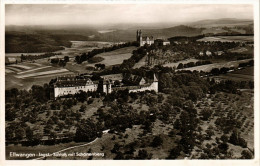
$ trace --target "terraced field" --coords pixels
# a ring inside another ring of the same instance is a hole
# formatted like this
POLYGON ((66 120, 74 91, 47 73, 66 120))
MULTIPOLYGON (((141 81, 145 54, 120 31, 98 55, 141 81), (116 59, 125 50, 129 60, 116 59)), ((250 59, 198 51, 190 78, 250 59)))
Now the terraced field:
MULTIPOLYGON (((42 85, 49 82, 52 79, 58 76, 65 75, 69 75, 77 73, 85 73, 92 72, 85 67, 89 66, 94 66, 95 63, 91 64, 87 62, 81 64, 77 64, 74 61, 74 57, 84 52, 88 52, 94 49, 108 47, 115 43, 109 42, 85 41, 72 41, 72 47, 59 51, 63 55, 55 56, 62 58, 65 56, 69 56, 70 60, 65 67, 57 67, 50 64, 49 58, 39 59, 33 63, 27 62, 18 63, 18 64, 7 65, 5 68, 6 85, 6 89, 14 88, 23 89, 29 89, 33 85, 42 85)), ((109 66, 117 64, 121 64, 124 60, 129 58, 132 54, 132 51, 137 47, 129 47, 123 48, 113 51, 104 53, 97 55, 97 56, 105 58, 102 62, 98 62, 109 66)), ((14 57, 20 62, 20 57, 22 53, 8 53, 5 57, 14 57)), ((42 54, 44 53, 26 53, 30 55, 35 55, 42 54)))
POLYGON ((13 88, 15 87, 19 89, 28 89, 34 84, 41 84, 48 83, 51 79, 61 75, 65 75, 74 74, 74 73, 65 68, 57 67, 53 67, 53 66, 40 63, 19 63, 21 64, 17 64, 7 65, 5 68, 5 72, 6 82, 5 80, 6 85, 6 89, 13 88))

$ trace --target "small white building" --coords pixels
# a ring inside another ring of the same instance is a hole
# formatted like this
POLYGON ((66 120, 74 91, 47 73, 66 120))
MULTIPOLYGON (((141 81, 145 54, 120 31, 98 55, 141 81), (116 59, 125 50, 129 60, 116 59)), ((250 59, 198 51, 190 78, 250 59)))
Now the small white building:
POLYGON ((170 45, 170 41, 166 39, 157 39, 153 42, 157 45, 170 45))
POLYGON ((213 53, 216 53, 214 54, 220 56, 225 52, 221 51, 217 51, 213 53))
POLYGON ((206 51, 206 55, 209 56, 213 55, 212 54, 210 51, 206 51))

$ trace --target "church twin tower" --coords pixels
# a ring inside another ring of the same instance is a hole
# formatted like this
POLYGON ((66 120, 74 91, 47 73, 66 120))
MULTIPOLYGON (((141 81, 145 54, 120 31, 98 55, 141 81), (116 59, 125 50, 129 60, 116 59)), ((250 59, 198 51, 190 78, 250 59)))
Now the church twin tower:
POLYGON ((147 37, 149 36, 142 37, 142 31, 141 30, 137 30, 136 35, 136 40, 139 44, 139 46, 142 46, 146 44, 150 45, 154 43, 154 39, 153 36, 147 37))

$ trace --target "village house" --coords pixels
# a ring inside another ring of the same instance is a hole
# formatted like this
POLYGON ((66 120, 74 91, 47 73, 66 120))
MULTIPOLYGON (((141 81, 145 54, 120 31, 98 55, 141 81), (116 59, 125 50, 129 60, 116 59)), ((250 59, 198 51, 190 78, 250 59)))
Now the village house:
POLYGON ((225 53, 222 51, 217 51, 213 53, 216 53, 214 54, 220 56, 225 53))
POLYGON ((155 44, 159 46, 166 45, 170 45, 170 41, 166 39, 157 39, 154 41, 154 45, 155 44))
POLYGON ((5 57, 5 63, 6 65, 10 64, 14 64, 17 63, 17 59, 15 58, 9 57, 5 57))
POLYGON ((209 56, 213 55, 212 54, 210 51, 206 51, 206 55, 209 56))

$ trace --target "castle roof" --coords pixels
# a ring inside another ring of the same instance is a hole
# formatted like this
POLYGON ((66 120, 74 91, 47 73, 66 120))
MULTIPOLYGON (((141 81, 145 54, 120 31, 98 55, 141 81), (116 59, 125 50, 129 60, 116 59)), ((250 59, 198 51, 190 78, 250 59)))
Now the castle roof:
POLYGON ((155 74, 154 75, 154 82, 158 82, 158 80, 155 74))
POLYGON ((121 74, 109 74, 111 75, 107 75, 99 76, 102 78, 108 80, 116 81, 117 80, 122 80, 123 79, 123 75, 121 74))
POLYGON ((151 85, 149 82, 148 84, 140 85, 132 86, 128 86, 116 87, 112 87, 112 89, 117 91, 120 90, 126 90, 124 89, 132 90, 141 89, 142 87, 146 87, 151 85))
POLYGON ((78 77, 72 76, 64 76, 62 77, 58 77, 56 82, 53 84, 57 87, 75 87, 80 86, 93 85, 94 83, 91 79, 87 78, 78 77))
POLYGON ((147 40, 150 39, 148 40, 152 39, 153 41, 153 36, 145 36, 141 38, 143 39, 141 40, 147 40))

